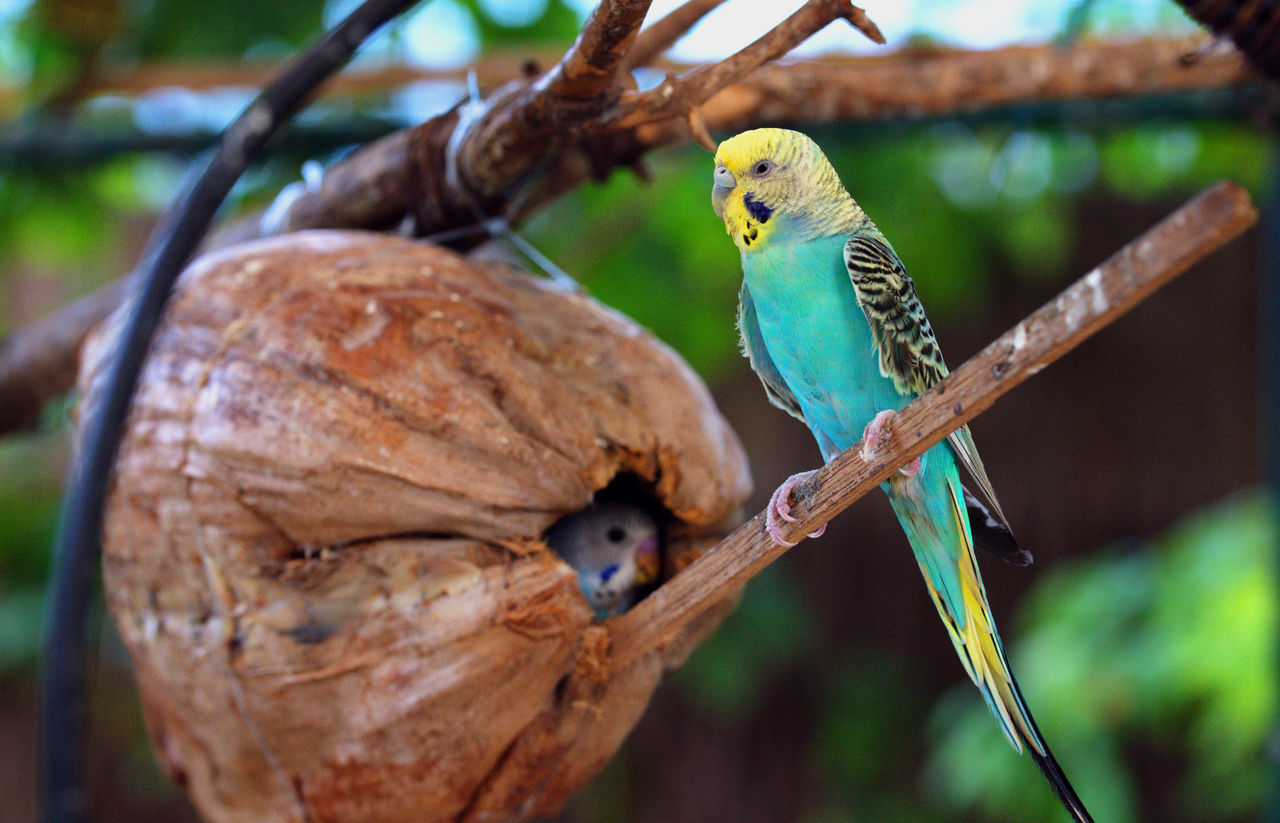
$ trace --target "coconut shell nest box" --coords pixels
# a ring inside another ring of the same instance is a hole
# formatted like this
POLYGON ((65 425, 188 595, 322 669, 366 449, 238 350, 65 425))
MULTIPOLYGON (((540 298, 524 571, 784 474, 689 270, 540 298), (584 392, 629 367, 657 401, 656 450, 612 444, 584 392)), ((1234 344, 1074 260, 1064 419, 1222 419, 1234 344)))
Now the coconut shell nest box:
MULTIPOLYGON (((586 507, 598 493, 642 496, 662 519, 667 577, 731 530, 751 486, 743 450, 697 377, 672 351, 624 317, 582 295, 566 293, 511 267, 388 236, 326 230, 254 242, 203 256, 184 274, 146 365, 121 452, 104 524, 104 578, 108 601, 134 663, 153 745, 168 772, 184 784, 204 818, 217 823, 519 820, 551 815, 609 759, 640 717, 663 673, 681 662, 733 604, 725 602, 643 649, 619 650, 580 594, 575 574, 540 539, 557 518, 586 507)), ((86 345, 80 380, 91 409, 114 320, 86 345)))

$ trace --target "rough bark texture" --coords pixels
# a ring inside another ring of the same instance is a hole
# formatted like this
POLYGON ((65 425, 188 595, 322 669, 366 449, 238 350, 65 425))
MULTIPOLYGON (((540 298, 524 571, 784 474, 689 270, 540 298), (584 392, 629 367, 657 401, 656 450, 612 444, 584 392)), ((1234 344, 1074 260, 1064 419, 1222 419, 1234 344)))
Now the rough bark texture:
MULTIPOLYGON (((467 821, 534 818, 552 813, 606 762, 642 713, 664 670, 676 666, 732 605, 732 595, 703 617, 628 654, 632 665, 611 668, 613 621, 594 623, 571 570, 551 555, 539 537, 556 518, 581 508, 614 479, 625 474, 666 513, 666 574, 674 573, 732 528, 751 485, 743 452, 697 378, 677 356, 630 321, 580 295, 562 293, 501 264, 478 264, 431 246, 362 232, 312 232, 246 244, 205 256, 185 274, 146 368, 122 452, 105 524, 104 575, 109 604, 133 658, 155 749, 210 821, 467 821)), ((110 322, 87 346, 80 382, 93 403, 93 385, 109 352, 110 322)))

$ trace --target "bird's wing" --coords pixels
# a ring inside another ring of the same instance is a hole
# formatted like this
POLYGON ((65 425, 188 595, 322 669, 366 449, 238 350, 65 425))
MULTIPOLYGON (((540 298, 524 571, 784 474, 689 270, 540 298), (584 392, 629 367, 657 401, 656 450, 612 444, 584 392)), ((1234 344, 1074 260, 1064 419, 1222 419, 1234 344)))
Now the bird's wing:
MULTIPOLYGON (((893 248, 877 232, 852 234, 844 248, 844 259, 860 306, 870 326, 879 356, 881 375, 892 380, 901 395, 917 396, 939 382, 948 372, 933 331, 911 280, 893 248)), ((1002 531, 999 540, 1012 540, 1012 533, 966 424, 949 435, 948 441, 957 458, 977 484, 978 490, 989 504, 994 517, 984 517, 982 526, 1002 531)), ((975 539, 988 548, 991 542, 975 535, 975 539)))
POLYGON ((752 367, 761 380, 771 403, 804 422, 805 420, 800 404, 786 383, 767 350, 761 334, 753 300, 744 279, 740 290, 739 299, 738 324, 742 348, 752 367))

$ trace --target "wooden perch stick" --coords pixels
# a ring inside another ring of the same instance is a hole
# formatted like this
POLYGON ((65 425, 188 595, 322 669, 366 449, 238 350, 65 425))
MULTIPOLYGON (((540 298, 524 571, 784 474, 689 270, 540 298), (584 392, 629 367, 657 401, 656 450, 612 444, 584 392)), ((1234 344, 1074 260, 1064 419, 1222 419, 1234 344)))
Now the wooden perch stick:
MULTIPOLYGON (((1193 198, 978 353, 932 389, 900 411, 890 422, 890 436, 873 462, 863 460, 858 443, 821 468, 817 485, 792 507, 797 519, 785 536, 798 541, 877 486, 897 470, 992 405, 995 400, 1137 305, 1154 291, 1252 225, 1258 216, 1247 192, 1236 184, 1222 181, 1193 198)), ((613 655, 610 665, 620 671, 644 652, 663 645, 681 628, 788 550, 770 539, 764 529, 765 515, 760 513, 627 613, 610 622, 613 655)))

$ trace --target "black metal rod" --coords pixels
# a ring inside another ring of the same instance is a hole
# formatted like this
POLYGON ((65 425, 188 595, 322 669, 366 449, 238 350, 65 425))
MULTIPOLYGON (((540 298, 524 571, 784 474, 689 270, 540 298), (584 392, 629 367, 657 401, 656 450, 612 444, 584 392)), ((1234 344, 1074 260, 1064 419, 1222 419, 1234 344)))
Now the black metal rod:
MULTIPOLYGON (((1259 312, 1258 316, 1261 364, 1261 440, 1260 447, 1263 463, 1263 475, 1269 496, 1270 505, 1275 506, 1280 499, 1280 160, 1276 159, 1276 151, 1280 146, 1280 132, 1273 130, 1270 187, 1260 219, 1259 312)), ((1272 731, 1265 745, 1266 768, 1261 820, 1271 822, 1280 820, 1280 725, 1273 721, 1272 731)), ((1280 546, 1273 546, 1272 552, 1280 552, 1280 546)), ((1273 664, 1280 665, 1280 660, 1273 660, 1273 664)))
POLYGON ((321 82, 340 68, 372 32, 419 0, 367 0, 316 44, 288 65, 223 133, 218 149, 195 184, 185 192, 176 207, 154 230, 131 281, 125 321, 114 343, 106 386, 85 418, 85 429, 61 508, 42 649, 40 708, 41 748, 39 758, 41 819, 47 823, 80 823, 88 818, 85 784, 85 669, 87 621, 107 488, 129 406, 147 352, 174 281, 203 236, 230 189, 271 138, 321 82))

